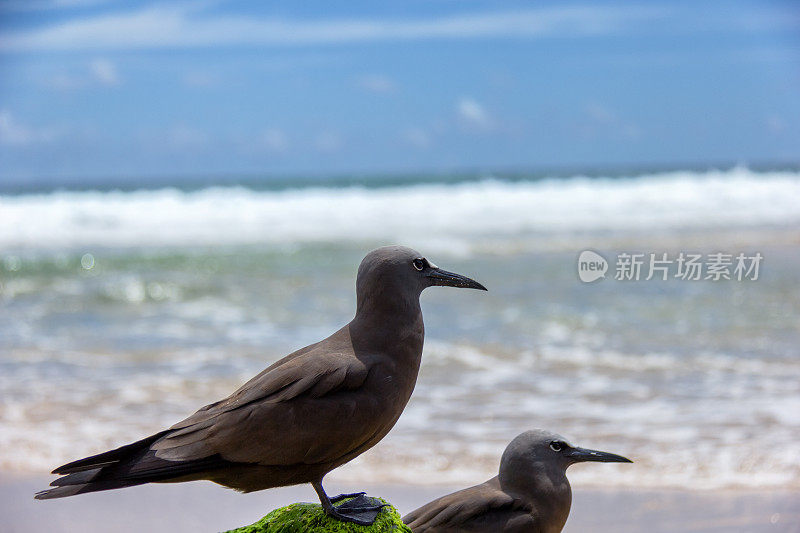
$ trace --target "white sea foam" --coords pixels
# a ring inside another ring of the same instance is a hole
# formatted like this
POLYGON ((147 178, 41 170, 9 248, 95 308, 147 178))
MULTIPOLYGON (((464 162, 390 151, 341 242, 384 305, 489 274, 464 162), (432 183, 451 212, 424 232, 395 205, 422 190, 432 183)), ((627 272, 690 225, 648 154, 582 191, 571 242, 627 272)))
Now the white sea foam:
POLYGON ((352 316, 352 272, 358 249, 368 240, 409 242, 420 248, 472 253, 474 261, 447 260, 441 264, 474 275, 490 287, 477 306, 464 294, 432 290, 424 299, 427 339, 418 386, 397 426, 378 447, 333 474, 341 479, 466 484, 493 475, 505 444, 523 429, 542 426, 559 432, 581 444, 631 456, 635 465, 577 465, 570 477, 577 483, 638 487, 800 487, 800 363, 796 356, 796 235, 800 222, 800 173, 759 173, 735 169, 716 173, 675 173, 631 179, 579 179, 515 182, 491 181, 373 189, 355 188, 260 191, 233 188, 186 192, 171 190, 105 193, 92 192, 0 197, 0 456, 0 469, 45 470, 72 459, 123 444, 168 426, 204 404, 224 396, 283 354, 327 335, 352 316), (571 268, 574 255, 521 253, 540 239, 583 238, 619 234, 650 243, 658 229, 689 229, 672 234, 683 248, 694 234, 719 250, 720 242, 707 238, 721 228, 738 239, 751 230, 760 246, 767 234, 762 227, 780 229, 793 245, 763 250, 770 264, 757 283, 656 284, 602 285, 604 297, 580 284, 571 268), (149 246, 242 243, 315 244, 294 255, 259 250, 150 250, 149 246), (134 246, 146 248, 104 257, 87 246, 134 246), (78 262, 87 251, 98 259, 91 271, 78 262), (40 259, 6 249, 44 250, 40 259), (316 261, 324 256, 326 269, 317 269, 316 261))
POLYGON ((185 245, 327 242, 378 240, 424 243, 429 247, 447 247, 457 252, 496 238, 598 231, 672 230, 682 228, 742 228, 765 225, 792 226, 800 223, 800 172, 757 172, 738 167, 726 171, 674 172, 630 178, 580 178, 514 182, 494 180, 453 184, 428 184, 382 188, 317 188, 259 191, 236 187, 219 187, 191 192, 169 189, 128 192, 59 192, 38 195, 0 196, 0 247, 33 249, 98 246, 185 245))
MULTIPOLYGON (((334 474, 339 479, 357 480, 368 472, 371 478, 385 482, 466 484, 492 476, 506 442, 525 428, 543 427, 558 431, 580 445, 621 453, 636 461, 631 467, 592 465, 576 467, 570 476, 577 485, 703 488, 765 487, 794 488, 800 486, 800 449, 795 389, 800 370, 795 360, 742 361, 722 353, 687 356, 668 353, 624 353, 606 349, 589 357, 578 349, 546 347, 514 357, 477 347, 430 339, 415 394, 396 427, 379 446, 334 474)), ((204 348, 157 354, 118 354, 114 358, 84 353, 36 354, 26 350, 6 356, 10 374, 0 377, 0 390, 7 392, 0 414, 0 469, 44 470, 76 457, 119 445, 172 424, 199 406, 226 394, 267 362, 204 348), (43 378, 38 373, 47 365, 57 364, 59 376, 43 378), (202 370, 211 364, 216 370, 210 375, 202 370)))

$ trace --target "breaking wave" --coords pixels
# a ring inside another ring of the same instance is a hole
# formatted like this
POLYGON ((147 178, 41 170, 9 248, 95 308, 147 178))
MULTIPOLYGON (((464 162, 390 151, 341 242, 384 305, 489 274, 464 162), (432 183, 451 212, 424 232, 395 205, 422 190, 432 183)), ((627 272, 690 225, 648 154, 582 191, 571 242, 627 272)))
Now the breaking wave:
POLYGON ((451 184, 416 184, 379 188, 354 187, 308 188, 260 191, 239 187, 214 187, 191 192, 172 188, 154 190, 97 192, 92 191, 0 196, 0 249, 41 249, 98 246, 106 247, 305 243, 384 240, 469 248, 491 239, 589 232, 612 232, 797 225, 800 221, 800 171, 758 172, 738 167, 729 170, 701 172, 680 171, 627 178, 593 178, 581 177, 515 181, 489 180, 451 184))

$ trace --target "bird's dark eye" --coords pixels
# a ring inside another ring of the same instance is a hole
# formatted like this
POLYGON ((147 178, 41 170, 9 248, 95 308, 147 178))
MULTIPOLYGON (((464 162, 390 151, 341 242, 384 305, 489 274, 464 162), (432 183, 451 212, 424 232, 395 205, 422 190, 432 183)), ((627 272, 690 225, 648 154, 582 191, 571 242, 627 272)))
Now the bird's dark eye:
POLYGON ((561 443, 556 441, 552 441, 549 446, 552 450, 556 452, 560 452, 561 451, 563 447, 561 443))
POLYGON ((415 269, 419 271, 422 271, 425 267, 425 262, 424 258, 416 258, 418 259, 414 259, 412 263, 415 269))

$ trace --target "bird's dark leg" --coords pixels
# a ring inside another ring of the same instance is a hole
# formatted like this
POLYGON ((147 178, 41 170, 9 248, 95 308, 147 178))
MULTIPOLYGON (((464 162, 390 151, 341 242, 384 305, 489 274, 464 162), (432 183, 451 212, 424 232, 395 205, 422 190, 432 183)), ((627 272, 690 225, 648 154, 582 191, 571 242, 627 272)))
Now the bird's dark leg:
POLYGON ((341 521, 350 522, 366 526, 372 525, 383 507, 388 506, 375 498, 367 497, 364 492, 351 494, 343 494, 335 497, 333 500, 327 496, 320 481, 311 483, 317 493, 325 513, 341 521), (354 498, 337 506, 333 505, 334 501, 339 501, 353 496, 354 498))
POLYGON ((330 497, 329 498, 332 503, 336 503, 344 499, 355 498, 366 494, 366 492, 362 492, 350 493, 340 494, 336 496, 330 497))

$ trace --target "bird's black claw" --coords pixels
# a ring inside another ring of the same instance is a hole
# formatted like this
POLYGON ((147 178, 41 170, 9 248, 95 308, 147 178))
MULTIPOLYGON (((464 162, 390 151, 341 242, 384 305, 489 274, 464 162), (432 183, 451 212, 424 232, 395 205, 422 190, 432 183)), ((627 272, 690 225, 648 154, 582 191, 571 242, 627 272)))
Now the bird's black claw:
POLYGON ((344 499, 351 498, 356 498, 359 496, 365 495, 367 493, 362 491, 362 492, 351 493, 347 494, 340 494, 336 496, 330 497, 330 502, 335 503, 344 499))
POLYGON ((372 525, 383 507, 387 507, 388 505, 375 498, 366 496, 365 493, 359 493, 356 497, 341 504, 333 507, 333 511, 328 514, 342 521, 351 522, 355 523, 359 525, 368 526, 372 525))

